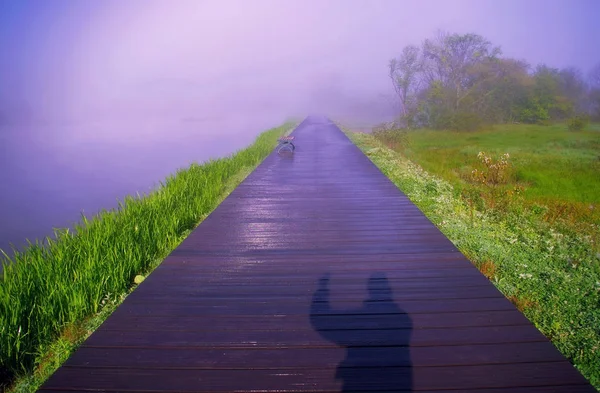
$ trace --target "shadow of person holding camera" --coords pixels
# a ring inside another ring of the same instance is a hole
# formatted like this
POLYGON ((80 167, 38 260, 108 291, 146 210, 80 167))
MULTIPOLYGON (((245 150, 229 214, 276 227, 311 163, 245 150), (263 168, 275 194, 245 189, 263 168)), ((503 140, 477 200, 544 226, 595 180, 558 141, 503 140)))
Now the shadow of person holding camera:
POLYGON ((360 308, 345 310, 333 310, 330 303, 329 274, 324 275, 319 281, 318 287, 312 298, 310 315, 311 325, 325 339, 346 348, 346 358, 337 366, 336 379, 342 380, 342 392, 363 390, 412 391, 412 375, 409 345, 412 328, 412 323, 409 315, 394 302, 392 290, 385 273, 373 273, 368 280, 368 297, 360 308))

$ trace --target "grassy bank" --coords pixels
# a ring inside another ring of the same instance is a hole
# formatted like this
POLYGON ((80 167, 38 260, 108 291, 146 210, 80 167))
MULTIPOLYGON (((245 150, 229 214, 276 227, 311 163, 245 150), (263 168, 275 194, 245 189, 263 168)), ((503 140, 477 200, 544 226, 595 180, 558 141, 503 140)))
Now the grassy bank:
POLYGON ((46 244, 35 244, 15 254, 10 263, 4 266, 3 277, 0 281, 0 385, 6 385, 20 377, 14 391, 33 391, 68 355, 110 312, 136 284, 136 276, 146 274, 158 265, 220 202, 248 174, 273 150, 278 137, 293 128, 292 122, 265 132, 258 137, 253 145, 228 157, 190 166, 167 178, 158 189, 147 195, 126 198, 115 210, 102 212, 90 219, 83 218, 73 231, 64 230, 58 233, 55 240, 47 239, 46 244))
MULTIPOLYGON (((396 150, 391 149, 373 134, 348 133, 350 137, 370 158, 485 275, 512 301, 596 387, 600 389, 600 258, 595 243, 589 234, 570 230, 560 230, 555 224, 544 219, 541 213, 517 194, 504 194, 509 203, 492 207, 486 205, 478 206, 443 176, 460 178, 460 174, 452 174, 452 167, 441 166, 440 175, 430 173, 398 151, 408 147, 399 145, 407 136, 396 135, 396 150)), ((411 145, 413 158, 419 155, 419 148, 411 145)), ((444 143, 439 136, 437 142, 444 143)), ((486 185, 481 185, 485 192, 486 185)))

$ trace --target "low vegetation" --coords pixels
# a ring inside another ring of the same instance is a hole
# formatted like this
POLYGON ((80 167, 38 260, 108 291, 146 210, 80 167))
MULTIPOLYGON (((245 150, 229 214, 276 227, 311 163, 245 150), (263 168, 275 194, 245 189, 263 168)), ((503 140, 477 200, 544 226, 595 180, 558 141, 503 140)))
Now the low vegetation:
POLYGON ((581 131, 585 129, 588 125, 590 120, 589 121, 589 116, 585 114, 579 114, 572 117, 568 120, 568 129, 571 131, 581 131))
POLYGON ((550 127, 505 125, 486 132, 469 132, 381 130, 373 134, 349 133, 350 137, 370 158, 487 277, 513 302, 596 387, 600 389, 600 217, 598 212, 600 196, 600 132, 571 133, 564 124, 550 127))
POLYGON ((36 242, 10 259, 5 255, 3 274, 0 284, 0 387, 5 387, 21 376, 20 382, 15 385, 15 391, 33 391, 108 314, 141 279, 137 276, 146 274, 159 264, 220 202, 248 174, 273 150, 278 137, 292 128, 291 122, 259 135, 253 145, 230 156, 180 170, 165 180, 158 189, 147 195, 125 198, 118 209, 102 212, 90 219, 85 218, 72 230, 59 230, 54 240, 48 238, 45 243, 36 242))
POLYGON ((548 126, 507 124, 495 126, 484 132, 460 132, 421 130, 412 132, 397 130, 383 130, 375 134, 380 141, 402 153, 409 159, 452 184, 455 190, 480 209, 498 204, 510 205, 517 210, 522 206, 539 212, 539 218, 543 221, 592 236, 598 241, 600 216, 600 125, 590 127, 590 131, 568 132, 565 124, 548 126), (504 171, 505 179, 495 184, 481 184, 473 179, 473 170, 490 170, 478 157, 479 152, 485 152, 494 162, 504 154, 509 154, 509 165, 504 171))

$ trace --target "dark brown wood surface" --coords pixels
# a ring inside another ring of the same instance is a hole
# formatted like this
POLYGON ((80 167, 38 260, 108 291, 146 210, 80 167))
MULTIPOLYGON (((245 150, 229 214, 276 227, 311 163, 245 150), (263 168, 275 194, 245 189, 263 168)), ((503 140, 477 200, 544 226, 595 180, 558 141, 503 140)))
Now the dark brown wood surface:
POLYGON ((182 392, 414 391, 429 392, 591 392, 595 391, 570 363, 551 344, 370 161, 335 125, 325 118, 309 117, 294 131, 296 150, 292 155, 271 155, 151 274, 45 384, 41 391, 182 392))

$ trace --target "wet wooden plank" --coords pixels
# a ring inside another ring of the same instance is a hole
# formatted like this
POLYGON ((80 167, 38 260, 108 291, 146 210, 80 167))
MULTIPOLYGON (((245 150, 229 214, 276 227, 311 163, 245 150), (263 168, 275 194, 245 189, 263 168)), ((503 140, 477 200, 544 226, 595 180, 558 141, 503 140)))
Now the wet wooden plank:
MULTIPOLYGON (((197 349, 185 348, 171 349, 149 348, 107 348, 83 347, 67 361, 66 366, 89 367, 104 367, 171 369, 292 369, 334 368, 338 366, 346 356, 346 350, 342 348, 296 348, 274 349, 197 349)), ((529 342, 525 343, 510 343, 452 346, 413 347, 409 349, 401 347, 353 348, 353 358, 344 362, 345 367, 403 367, 475 365, 480 364, 502 364, 563 361, 562 355, 547 346, 545 342, 529 342)))
MULTIPOLYGON (((205 330, 238 331, 241 325, 246 331, 276 329, 281 331, 292 330, 297 330, 310 325, 309 319, 304 315, 269 315, 268 319, 245 315, 222 316, 180 316, 175 319, 169 316, 132 316, 118 310, 102 325, 102 330, 126 330, 143 331, 193 330, 200 331, 205 330)), ((324 329, 340 330, 373 329, 391 329, 406 328, 413 326, 425 329, 432 328, 445 329, 463 327, 490 327, 524 325, 530 325, 529 321, 519 312, 515 310, 453 313, 444 314, 442 319, 439 314, 410 314, 410 321, 400 319, 393 315, 354 315, 350 318, 344 315, 324 315, 318 316, 320 326, 324 329)))
MULTIPOLYGON (((441 268, 468 268, 472 266, 470 262, 465 260, 463 255, 456 252, 444 254, 429 254, 425 253, 397 255, 381 255, 376 258, 371 258, 365 263, 367 256, 353 255, 342 257, 335 255, 327 256, 323 255, 319 257, 318 264, 321 269, 352 266, 352 270, 362 271, 363 270, 372 271, 380 268, 386 270, 395 270, 441 268)), ((270 270, 276 267, 278 272, 292 269, 315 270, 315 260, 310 258, 297 258, 293 256, 278 258, 274 256, 267 259, 259 257, 216 257, 197 258, 175 257, 168 257, 158 268, 162 270, 171 270, 184 269, 195 274, 203 272, 212 272, 222 266, 227 267, 251 267, 256 270, 261 268, 270 270)))
POLYGON ((362 254, 366 255, 395 254, 413 254, 426 252, 431 253, 447 253, 455 250, 452 245, 422 242, 421 244, 415 243, 400 243, 396 242, 365 244, 358 241, 356 242, 348 241, 335 246, 323 244, 310 243, 304 247, 288 248, 283 246, 275 247, 266 247, 269 246, 259 242, 251 246, 238 246, 234 244, 227 246, 211 246, 203 248, 179 248, 173 251, 172 255, 201 257, 206 256, 231 256, 235 255, 254 256, 279 256, 298 255, 315 258, 321 255, 341 255, 362 254))
MULTIPOLYGON (((461 392, 494 393, 590 393, 589 386, 587 385, 551 385, 553 386, 535 387, 520 387, 498 388, 486 389, 488 388, 461 389, 461 392)), ((457 390, 420 390, 419 393, 457 393, 457 390)), ((72 390, 64 390, 59 388, 57 389, 48 390, 44 389, 38 391, 42 393, 49 392, 58 393, 62 392, 66 393, 67 392, 72 393, 72 390)), ((340 389, 332 390, 317 390, 313 390, 322 393, 339 393, 340 389)), ((157 390, 135 390, 139 393, 155 393, 157 390)), ((95 390, 91 390, 81 389, 81 391, 97 391, 95 390)), ((395 392, 403 392, 400 390, 395 390, 395 392)), ((412 389, 408 391, 404 390, 406 392, 413 391, 412 389)), ((106 391, 116 391, 114 390, 103 390, 106 391)), ((269 392, 268 390, 264 390, 262 391, 269 392)))
POLYGON ((245 391, 333 391, 342 389, 342 384, 336 375, 343 375, 345 382, 344 391, 398 391, 443 389, 450 385, 458 389, 529 387, 555 385, 572 385, 583 384, 581 377, 566 361, 557 362, 504 364, 445 367, 430 367, 348 368, 344 371, 338 372, 336 368, 321 369, 269 370, 244 369, 240 370, 186 370, 98 368, 84 367, 63 367, 60 375, 51 378, 45 386, 46 389, 58 389, 67 387, 80 390, 89 389, 128 391, 136 390, 172 391, 189 391, 192 386, 202 387, 203 392, 245 391))
MULTIPOLYGON (((310 295, 304 288, 295 293, 286 291, 279 292, 274 299, 273 293, 247 290, 243 291, 229 291, 222 293, 211 292, 190 287, 180 287, 176 290, 166 292, 156 288, 149 288, 137 291, 129 296, 129 303, 143 303, 166 302, 175 303, 179 301, 200 303, 206 302, 222 304, 224 300, 249 303, 259 302, 276 304, 277 303, 305 303, 310 302, 310 295)), ((429 288, 414 288, 394 292, 396 301, 400 303, 409 300, 436 300, 440 298, 449 299, 475 299, 498 298, 498 289, 489 286, 485 286, 429 288)), ((366 289, 358 288, 351 290, 339 288, 331 300, 344 302, 363 301, 366 297, 366 289)), ((373 302, 388 296, 384 290, 372 290, 370 297, 373 302)))
POLYGON ((165 260, 47 382, 41 391, 229 392, 234 391, 293 392, 385 391, 456 392, 595 392, 574 367, 551 344, 364 155, 329 120, 309 117, 294 132, 298 148, 292 158, 271 154, 165 260))
MULTIPOLYGON (((173 278, 165 277, 161 275, 150 275, 138 289, 152 288, 152 290, 163 290, 180 287, 185 287, 201 291, 211 291, 216 294, 232 290, 257 291, 261 292, 268 291, 272 294, 277 293, 284 293, 288 290, 292 291, 303 290, 313 293, 316 287, 317 277, 313 282, 293 280, 279 280, 266 283, 259 280, 250 280, 244 281, 232 279, 225 273, 222 278, 214 280, 208 280, 201 275, 193 276, 187 276, 183 286, 183 278, 179 281, 173 278)), ((429 277, 425 280, 418 278, 408 278, 388 279, 387 283, 395 293, 401 288, 405 290, 416 289, 428 289, 490 285, 490 281, 481 275, 470 275, 466 277, 460 276, 442 277, 429 277)), ((337 278, 333 278, 331 291, 342 290, 366 289, 368 278, 364 276, 362 280, 354 279, 345 282, 337 278)))
MULTIPOLYGON (((156 277, 154 284, 167 286, 180 285, 194 286, 203 283, 229 285, 227 284, 269 285, 273 284, 286 285, 300 284, 311 287, 320 277, 318 274, 306 275, 291 275, 276 277, 267 277, 260 275, 252 276, 248 274, 241 277, 228 272, 216 273, 209 275, 200 274, 196 275, 172 274, 166 273, 156 277)), ((458 283, 464 281, 485 282, 486 278, 480 275, 476 269, 440 269, 426 270, 397 270, 386 272, 389 282, 393 282, 394 286, 408 285, 412 282, 424 287, 434 288, 433 281, 454 281, 458 283)), ((359 284, 368 281, 368 275, 361 272, 341 272, 336 279, 340 286, 359 284)))
MULTIPOLYGON (((82 345, 88 347, 198 348, 281 348, 304 347, 373 346, 433 346, 483 344, 489 343, 494 344, 506 343, 548 341, 540 332, 528 325, 519 326, 470 327, 447 329, 406 329, 336 330, 324 330, 318 331, 306 329, 282 331, 273 326, 266 330, 214 331, 187 330, 183 331, 143 331, 143 335, 136 331, 105 330, 98 334, 94 334, 82 345)), ((400 315, 399 319, 406 318, 400 315)))
MULTIPOLYGON (((203 305, 197 302, 179 303, 174 304, 170 302, 141 303, 125 302, 119 308, 130 315, 167 316, 177 317, 181 316, 212 315, 231 315, 244 314, 261 316, 276 315, 305 315, 310 311, 309 304, 276 304, 269 302, 258 304, 251 304, 237 302, 223 303, 211 303, 203 305)), ((424 313, 437 313, 444 314, 457 312, 478 311, 492 311, 511 310, 515 307, 505 298, 496 297, 483 299, 457 299, 415 300, 402 302, 401 308, 403 312, 411 314, 424 313)), ((375 305, 371 307, 361 307, 354 302, 338 302, 335 310, 323 309, 314 310, 317 315, 328 315, 335 314, 348 315, 395 314, 399 308, 382 308, 375 305)))
MULTIPOLYGON (((213 278, 228 281, 236 280, 241 282, 268 283, 275 281, 305 283, 309 285, 321 277, 313 272, 299 273, 289 272, 278 272, 258 273, 254 274, 250 271, 243 272, 243 274, 235 275, 234 272, 223 272, 217 269, 214 272, 201 274, 201 279, 205 280, 213 278)), ((437 269, 410 269, 390 270, 386 272, 390 280, 401 279, 416 279, 421 280, 424 284, 428 278, 451 277, 478 277, 480 273, 476 269, 468 268, 445 268, 441 267, 437 269)), ((176 281, 181 285, 197 280, 198 277, 191 275, 186 275, 181 272, 165 270, 161 272, 161 278, 166 281, 170 280, 176 281)), ((336 275, 336 279, 342 281, 347 281, 364 282, 369 276, 362 271, 348 271, 345 269, 341 269, 336 275)))

